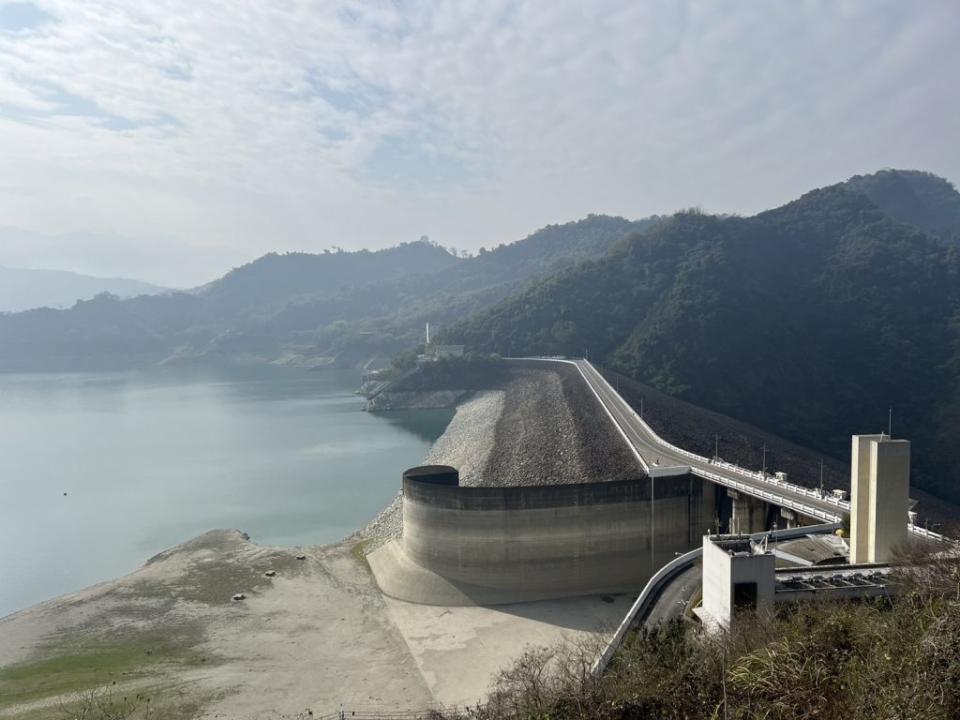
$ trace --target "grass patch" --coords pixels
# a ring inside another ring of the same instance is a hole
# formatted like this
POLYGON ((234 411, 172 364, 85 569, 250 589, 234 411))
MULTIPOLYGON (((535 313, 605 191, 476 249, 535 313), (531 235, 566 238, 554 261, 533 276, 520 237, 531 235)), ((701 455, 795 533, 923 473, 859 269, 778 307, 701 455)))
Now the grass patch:
POLYGON ((206 660, 191 651, 164 644, 158 637, 141 636, 129 641, 115 644, 94 646, 84 650, 71 648, 68 652, 45 658, 0 668, 0 709, 88 690, 157 675, 162 668, 168 666, 190 666, 200 664, 206 660))
POLYGON ((367 558, 368 549, 373 541, 372 537, 358 542, 350 548, 350 553, 358 563, 368 570, 370 570, 369 562, 367 558))
POLYGON ((304 572, 304 562, 296 560, 289 552, 275 552, 240 559, 231 557, 225 558, 219 556, 194 562, 182 575, 170 581, 157 583, 137 589, 138 597, 174 598, 213 606, 230 604, 234 593, 242 592, 248 595, 269 588, 274 579, 265 576, 266 571, 273 570, 281 577, 295 577, 304 572))

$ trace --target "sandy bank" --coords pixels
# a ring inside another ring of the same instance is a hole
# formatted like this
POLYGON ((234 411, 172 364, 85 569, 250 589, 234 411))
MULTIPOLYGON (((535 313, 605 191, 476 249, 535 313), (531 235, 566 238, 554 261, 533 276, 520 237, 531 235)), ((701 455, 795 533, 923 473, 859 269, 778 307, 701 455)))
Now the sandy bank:
MULTIPOLYGON (((336 711, 341 703, 348 709, 414 710, 480 701, 499 672, 530 647, 562 641, 595 642, 616 627, 632 598, 585 598, 489 608, 454 608, 414 605, 384 598, 375 585, 364 555, 373 545, 399 534, 399 502, 395 502, 356 535, 336 545, 306 548, 261 547, 236 531, 215 530, 156 556, 132 574, 33 607, 0 620, 0 717, 32 717, 80 689, 118 682, 117 690, 149 693, 165 718, 230 718, 234 720, 289 717, 311 710, 315 715, 336 711), (247 596, 239 602, 230 599, 238 591, 247 596)), ((465 484, 484 483, 511 396, 507 391, 480 392, 461 405, 446 431, 424 461, 456 465, 465 484)), ((526 438, 537 429, 528 423, 526 438)), ((397 468, 397 489, 403 468, 397 468)))

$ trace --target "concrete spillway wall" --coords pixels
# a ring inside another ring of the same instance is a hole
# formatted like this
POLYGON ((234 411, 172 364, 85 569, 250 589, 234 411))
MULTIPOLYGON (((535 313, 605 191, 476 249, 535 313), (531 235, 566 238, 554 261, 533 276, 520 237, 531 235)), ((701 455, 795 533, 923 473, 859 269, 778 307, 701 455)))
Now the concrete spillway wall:
POLYGON ((394 554, 390 560, 372 555, 370 560, 384 593, 415 602, 451 604, 450 587, 470 601, 486 603, 509 602, 605 592, 635 591, 641 589, 654 571, 680 553, 697 546, 714 519, 714 486, 690 475, 655 479, 644 478, 612 482, 526 487, 460 487, 449 473, 407 472, 403 481, 403 535, 399 545, 382 552, 394 554))

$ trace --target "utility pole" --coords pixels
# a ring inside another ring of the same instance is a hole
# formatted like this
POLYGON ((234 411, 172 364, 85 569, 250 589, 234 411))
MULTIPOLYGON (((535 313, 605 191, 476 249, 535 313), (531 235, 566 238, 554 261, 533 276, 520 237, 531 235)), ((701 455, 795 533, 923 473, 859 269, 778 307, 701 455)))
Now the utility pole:
POLYGON ((824 483, 823 472, 824 466, 823 459, 821 456, 820 461, 820 479, 819 486, 821 498, 824 494, 824 483))
POLYGON ((643 396, 641 396, 640 401, 640 416, 641 420, 643 418, 644 410, 644 401, 643 396))
POLYGON ((657 571, 655 556, 655 542, 656 538, 655 531, 655 479, 653 475, 650 475, 651 489, 651 498, 650 527, 651 549, 651 575, 657 571))
POLYGON ((892 406, 888 408, 888 438, 892 439, 892 406))
POLYGON ((762 447, 762 475, 765 479, 766 475, 766 453, 767 451, 765 442, 762 447))
POLYGON ((717 461, 719 460, 719 454, 718 450, 719 444, 719 434, 715 432, 715 447, 714 460, 717 461))

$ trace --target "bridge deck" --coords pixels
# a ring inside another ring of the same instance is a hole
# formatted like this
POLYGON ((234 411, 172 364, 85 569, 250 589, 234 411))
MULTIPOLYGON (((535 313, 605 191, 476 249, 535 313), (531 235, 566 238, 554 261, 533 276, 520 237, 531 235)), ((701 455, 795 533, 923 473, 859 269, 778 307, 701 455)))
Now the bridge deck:
MULTIPOLYGON (((717 462, 675 446, 660 437, 633 409, 589 361, 554 358, 514 358, 518 360, 541 361, 563 363, 575 366, 611 420, 626 440, 646 473, 657 467, 676 466, 688 467, 694 475, 742 492, 747 495, 783 507, 824 522, 839 522, 844 514, 850 512, 850 503, 812 489, 779 480, 772 476, 723 462, 717 462)), ((943 536, 910 524, 908 528, 912 534, 938 541, 946 540, 943 536)))

